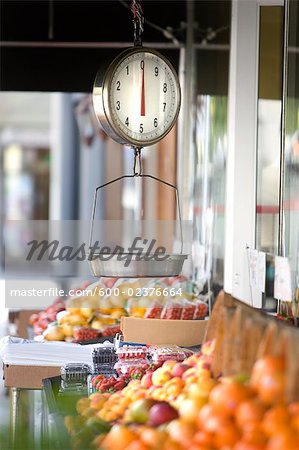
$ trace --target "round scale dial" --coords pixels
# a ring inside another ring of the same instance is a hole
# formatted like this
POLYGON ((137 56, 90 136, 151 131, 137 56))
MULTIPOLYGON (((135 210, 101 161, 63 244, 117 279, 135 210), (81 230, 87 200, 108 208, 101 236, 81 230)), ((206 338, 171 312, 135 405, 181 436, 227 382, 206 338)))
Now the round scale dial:
POLYGON ((109 67, 102 82, 98 74, 94 85, 93 98, 95 112, 103 127, 110 136, 118 142, 129 145, 144 146, 150 145, 162 139, 172 128, 177 118, 180 106, 180 88, 176 72, 168 60, 159 53, 153 50, 141 47, 127 50, 117 57, 109 67))

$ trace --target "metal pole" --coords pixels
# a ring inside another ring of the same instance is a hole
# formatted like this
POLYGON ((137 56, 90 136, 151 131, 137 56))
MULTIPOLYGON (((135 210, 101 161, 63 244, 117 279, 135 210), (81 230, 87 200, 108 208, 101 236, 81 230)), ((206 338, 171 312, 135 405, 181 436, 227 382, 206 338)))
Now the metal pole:
POLYGON ((13 386, 10 390, 10 432, 9 439, 11 448, 13 449, 16 447, 17 431, 18 427, 19 411, 19 409, 20 389, 13 386))
POLYGON ((284 197, 285 169, 285 132, 286 110, 287 88, 287 77, 288 55, 288 42, 289 20, 289 0, 285 0, 284 7, 284 30, 283 53, 283 62, 282 85, 282 97, 281 120, 280 150, 280 166, 279 189, 279 221, 278 226, 279 230, 278 239, 278 255, 285 256, 284 233, 284 209, 283 205, 284 197))

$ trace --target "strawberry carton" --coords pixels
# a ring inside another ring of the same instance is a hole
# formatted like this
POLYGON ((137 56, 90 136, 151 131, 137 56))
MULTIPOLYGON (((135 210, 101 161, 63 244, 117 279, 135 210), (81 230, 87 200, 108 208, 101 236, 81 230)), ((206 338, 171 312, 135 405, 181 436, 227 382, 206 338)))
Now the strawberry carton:
POLYGON ((182 308, 180 320, 193 320, 196 308, 196 307, 195 303, 187 300, 182 300, 182 308))
POLYGON ((204 302, 200 300, 196 300, 195 303, 195 308, 194 312, 193 319, 203 319, 207 316, 208 312, 208 305, 204 302))
POLYGON ((174 302, 170 300, 168 301, 167 301, 162 311, 160 319, 172 320, 176 320, 181 319, 182 309, 182 305, 178 302, 174 302))
POLYGON ((154 301, 152 305, 149 307, 147 309, 145 313, 144 318, 149 319, 159 319, 161 316, 163 308, 161 304, 157 301, 154 301))

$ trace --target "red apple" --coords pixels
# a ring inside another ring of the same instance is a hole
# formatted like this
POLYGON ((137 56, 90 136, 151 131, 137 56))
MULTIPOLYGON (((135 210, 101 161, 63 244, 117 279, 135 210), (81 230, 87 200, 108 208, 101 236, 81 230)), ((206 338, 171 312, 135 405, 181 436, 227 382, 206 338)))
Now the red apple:
POLYGON ((182 377, 183 373, 190 368, 190 366, 186 364, 182 363, 178 363, 173 367, 172 372, 173 377, 182 377))
POLYGON ((149 412, 149 424, 152 426, 156 427, 168 422, 169 422, 179 417, 178 411, 174 408, 167 402, 162 401, 162 402, 157 403, 153 406, 151 408, 149 412))
POLYGON ((152 386, 152 373, 154 372, 149 371, 142 377, 141 382, 141 386, 146 388, 150 388, 148 387, 152 386))

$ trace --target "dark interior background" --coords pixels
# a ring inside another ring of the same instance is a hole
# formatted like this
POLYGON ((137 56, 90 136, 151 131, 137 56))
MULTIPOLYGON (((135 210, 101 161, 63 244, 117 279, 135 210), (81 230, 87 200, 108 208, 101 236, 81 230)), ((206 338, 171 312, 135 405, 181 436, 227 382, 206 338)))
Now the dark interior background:
MULTIPOLYGON (((116 43, 133 43, 132 13, 118 0, 69 1, 57 0, 34 0, 28 1, 2 0, 0 4, 1 8, 1 72, 0 89, 6 91, 44 91, 91 92, 96 71, 120 52, 121 44, 118 48, 116 43), (117 48, 79 48, 80 43, 115 43, 117 48), (79 47, 68 48, 60 43, 73 43, 79 47)), ((200 93, 227 95, 230 28, 230 18, 231 0, 196 0, 194 9, 196 42, 201 43, 209 33, 209 29, 218 31, 210 44, 224 44, 226 48, 219 50, 196 50, 198 69, 198 88, 200 93)), ((145 43, 172 43, 158 27, 164 30, 171 26, 175 38, 181 43, 185 43, 186 33, 187 0, 143 0, 142 4, 146 20, 155 26, 146 23, 143 38, 145 43)), ((160 48, 160 51, 178 68, 179 49, 160 48)), ((130 0, 124 0, 130 6, 130 0)))

